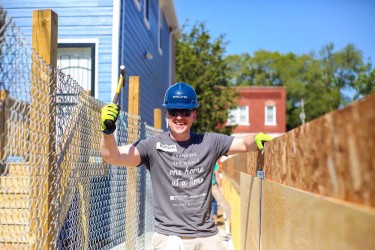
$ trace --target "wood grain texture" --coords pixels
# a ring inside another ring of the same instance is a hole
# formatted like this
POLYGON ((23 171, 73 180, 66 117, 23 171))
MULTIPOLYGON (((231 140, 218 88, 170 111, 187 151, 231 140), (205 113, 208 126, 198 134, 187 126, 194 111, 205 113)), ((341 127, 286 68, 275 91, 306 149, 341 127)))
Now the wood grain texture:
MULTIPOLYGON (((262 181, 262 196, 260 249, 314 249, 318 250, 333 249, 375 249, 375 99, 375 95, 371 95, 362 100, 352 104, 339 111, 334 111, 293 130, 277 138, 266 144, 264 154, 256 153, 241 154, 233 157, 224 162, 222 168, 229 184, 234 185, 240 185, 241 205, 241 242, 247 244, 240 249, 259 249, 256 245, 258 234, 255 221, 259 220, 259 215, 255 212, 260 200, 254 200, 255 186, 250 182, 258 178, 245 176, 238 180, 239 172, 245 172, 249 175, 256 176, 256 171, 264 169, 266 181, 262 181)), ((227 195, 229 204, 232 197, 227 195)))
POLYGON ((262 181, 262 212, 261 235, 261 249, 286 249, 290 250, 297 249, 314 249, 319 250, 338 249, 342 250, 349 249, 353 249, 370 250, 375 249, 375 209, 346 202, 337 199, 329 198, 301 190, 268 181, 262 181))
POLYGON ((223 163, 223 171, 235 182, 239 184, 239 172, 243 172, 256 177, 256 171, 264 169, 266 180, 268 180, 318 194, 372 207, 375 207, 375 93, 338 111, 334 111, 295 129, 267 143, 264 155, 257 153, 240 154, 229 159, 223 163))
MULTIPOLYGON (((30 88, 31 101, 30 104, 30 161, 31 165, 40 167, 34 169, 34 175, 41 177, 31 179, 31 191, 30 196, 32 201, 30 213, 30 239, 36 244, 32 244, 32 249, 48 249, 53 240, 52 236, 56 233, 56 229, 52 215, 49 211, 53 211, 57 207, 52 202, 55 191, 54 179, 53 175, 55 148, 56 141, 54 137, 49 135, 56 134, 56 125, 52 118, 56 110, 56 105, 52 98, 56 92, 56 79, 51 71, 47 70, 47 67, 42 65, 36 57, 32 55, 32 82, 30 88), (43 230, 38 235, 38 225, 43 225, 43 230), (48 107, 42 110, 41 106, 48 107), (41 162, 45 163, 42 167, 41 162), (38 192, 39 188, 42 192, 38 192)), ((51 10, 34 10, 32 16, 32 47, 46 64, 52 68, 56 68, 57 60, 58 15, 51 10)))
MULTIPOLYGON (((136 242, 132 241, 132 237, 136 237, 137 223, 137 207, 139 196, 137 196, 135 191, 137 188, 137 178, 138 168, 127 167, 126 190, 127 203, 126 208, 126 225, 127 225, 125 229, 126 241, 125 249, 135 249, 136 242)), ((129 82, 128 105, 128 113, 135 116, 139 115, 140 105, 140 76, 129 76, 129 82)), ((130 144, 136 142, 138 139, 138 120, 137 120, 129 116, 128 125, 128 138, 127 143, 130 144)))
POLYGON ((256 163, 254 160, 256 156, 256 153, 251 153, 247 154, 239 154, 233 157, 231 157, 227 159, 223 162, 222 169, 225 174, 231 179, 231 181, 235 182, 236 184, 235 186, 239 187, 240 185, 240 176, 241 172, 247 173, 254 176, 256 175, 256 163), (250 165, 250 169, 249 171, 249 167, 250 165))
POLYGON ((231 216, 230 220, 228 220, 230 226, 230 230, 234 249, 240 249, 241 241, 240 236, 241 234, 240 229, 241 231, 241 204, 240 200, 239 187, 235 187, 234 182, 225 175, 224 175, 222 179, 222 189, 223 195, 230 207, 231 212, 231 216))
POLYGON ((350 105, 339 111, 334 111, 293 130, 270 142, 266 148, 264 169, 266 173, 266 179, 269 180, 315 193, 348 201, 369 206, 375 207, 375 99, 375 94, 350 105))
POLYGON ((259 216, 259 212, 260 183, 260 179, 247 174, 241 173, 241 190, 240 194, 241 206, 241 244, 241 250, 258 249, 259 243, 259 227, 260 223, 259 216))

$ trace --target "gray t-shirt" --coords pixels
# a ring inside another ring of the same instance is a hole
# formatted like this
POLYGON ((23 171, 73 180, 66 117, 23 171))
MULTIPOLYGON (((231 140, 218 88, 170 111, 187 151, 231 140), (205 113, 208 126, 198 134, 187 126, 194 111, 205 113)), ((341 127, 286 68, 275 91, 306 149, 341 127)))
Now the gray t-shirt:
POLYGON ((161 234, 194 237, 200 237, 211 236, 217 233, 218 230, 211 215, 210 206, 212 200, 211 187, 211 182, 214 165, 218 158, 228 152, 232 143, 234 137, 215 133, 209 133, 199 134, 191 133, 190 140, 182 142, 176 142, 169 136, 169 132, 165 132, 152 138, 140 141, 135 144, 141 156, 141 164, 144 164, 150 172, 152 182, 155 224, 155 231, 161 234))

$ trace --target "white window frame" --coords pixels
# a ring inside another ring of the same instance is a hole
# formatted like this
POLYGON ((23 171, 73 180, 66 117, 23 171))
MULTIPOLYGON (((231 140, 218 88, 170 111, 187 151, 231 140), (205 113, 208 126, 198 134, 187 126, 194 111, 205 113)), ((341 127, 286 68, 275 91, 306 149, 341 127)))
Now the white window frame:
POLYGON ((276 105, 265 105, 265 125, 268 126, 276 126, 276 105), (271 108, 269 107, 273 108, 272 111, 272 119, 273 117, 272 121, 268 121, 268 118, 269 112, 268 108, 271 108))
POLYGON ((144 23, 146 27, 146 28, 150 30, 150 19, 149 21, 150 15, 150 4, 151 4, 150 0, 144 0, 144 23), (146 13, 148 12, 148 19, 146 13))
POLYGON ((158 50, 160 55, 163 55, 162 45, 163 41, 162 39, 163 35, 163 13, 159 3, 159 8, 158 29, 158 50))
POLYGON ((140 1, 142 0, 133 0, 133 2, 135 5, 138 11, 142 10, 141 9, 141 5, 140 1))
POLYGON ((249 106, 245 105, 247 106, 239 106, 235 109, 229 110, 228 125, 233 125, 248 126, 250 125, 249 118, 249 106), (241 114, 244 115, 245 115, 245 121, 241 121, 241 114), (244 111, 241 112, 241 111, 244 107, 244 111))

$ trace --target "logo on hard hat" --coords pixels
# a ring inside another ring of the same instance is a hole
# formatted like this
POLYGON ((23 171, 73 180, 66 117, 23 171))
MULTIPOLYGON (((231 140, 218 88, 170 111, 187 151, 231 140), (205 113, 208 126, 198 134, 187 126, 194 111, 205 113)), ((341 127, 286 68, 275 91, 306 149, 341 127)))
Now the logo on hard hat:
POLYGON ((167 108, 168 109, 176 108, 177 109, 192 109, 198 107, 199 105, 197 101, 197 96, 195 91, 191 86, 186 83, 182 82, 178 82, 168 88, 164 96, 164 101, 163 106, 167 108))

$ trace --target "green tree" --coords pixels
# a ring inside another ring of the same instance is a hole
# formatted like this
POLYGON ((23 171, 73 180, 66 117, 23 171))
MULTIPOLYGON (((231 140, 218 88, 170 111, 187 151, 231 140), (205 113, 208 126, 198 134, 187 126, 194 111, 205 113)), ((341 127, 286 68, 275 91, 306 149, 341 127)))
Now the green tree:
POLYGON ((229 73, 230 77, 236 85, 255 86, 285 86, 287 91, 287 128, 291 128, 297 126, 301 123, 299 116, 300 111, 299 107, 301 99, 306 94, 306 87, 301 72, 303 72, 310 59, 309 56, 298 57, 294 54, 290 53, 283 55, 277 52, 271 52, 263 50, 255 51, 253 58, 247 54, 243 54, 240 56, 228 56, 226 59, 229 65, 229 73))
POLYGON ((176 49, 176 80, 186 82, 195 88, 198 96, 198 101, 200 105, 196 123, 193 126, 193 130, 197 132, 212 131, 228 134, 232 132, 233 127, 223 125, 227 122, 228 116, 228 110, 236 107, 236 98, 238 95, 232 85, 228 80, 228 70, 226 62, 223 55, 225 51, 224 34, 216 39, 212 39, 209 33, 206 29, 204 23, 200 23, 192 26, 191 31, 185 31, 186 27, 184 24, 182 38, 177 42, 176 49))
POLYGON ((352 88, 363 94, 373 91, 374 74, 371 70, 371 66, 364 67, 362 59, 362 52, 356 48, 353 44, 349 44, 342 50, 335 52, 333 44, 328 44, 321 49, 318 56, 313 53, 298 56, 293 53, 281 54, 277 52, 271 52, 263 50, 256 51, 252 57, 247 54, 228 56, 226 59, 229 71, 228 74, 233 84, 237 85, 254 86, 285 86, 287 91, 287 130, 300 126, 301 122, 299 117, 301 112, 301 99, 304 99, 306 117, 306 121, 314 119, 351 101, 350 95, 345 90, 352 88))
POLYGON ((356 91, 355 95, 354 96, 354 100, 356 100, 362 97, 370 94, 375 93, 375 69, 372 69, 372 67, 371 63, 367 63, 364 67, 360 74, 359 73, 358 77, 351 85, 356 91))

